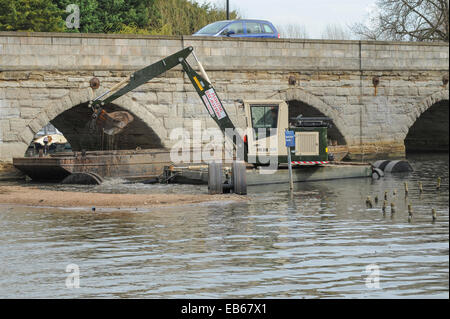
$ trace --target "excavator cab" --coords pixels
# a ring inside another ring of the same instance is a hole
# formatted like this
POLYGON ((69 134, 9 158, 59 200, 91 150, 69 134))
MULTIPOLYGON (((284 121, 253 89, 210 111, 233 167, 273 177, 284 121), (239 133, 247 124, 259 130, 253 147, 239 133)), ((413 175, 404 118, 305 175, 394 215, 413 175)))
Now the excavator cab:
POLYGON ((254 164, 262 164, 266 163, 270 160, 281 155, 287 156, 287 151, 284 145, 284 129, 288 127, 288 106, 284 101, 276 100, 249 100, 244 102, 244 106, 247 123, 248 162, 256 161, 254 164))
MULTIPOLYGON (((289 126, 289 115, 287 102, 279 100, 250 100, 244 102, 245 113, 247 120, 248 134, 244 139, 238 134, 233 136, 233 143, 238 149, 240 144, 244 146, 244 160, 255 165, 265 165, 275 163, 287 163, 288 154, 285 144, 285 130, 295 131, 295 148, 291 150, 291 157, 293 162, 303 163, 320 164, 328 160, 327 147, 327 133, 326 118, 308 118, 298 117, 294 125, 289 126)), ((190 46, 133 73, 104 93, 89 102, 89 106, 93 111, 91 122, 94 126, 101 128, 107 135, 114 135, 120 132, 133 120, 133 116, 127 112, 118 112, 108 113, 104 110, 104 106, 134 89, 180 64, 194 87, 204 105, 206 110, 222 131, 226 134, 228 129, 235 130, 235 126, 229 117, 226 110, 201 64, 190 46), (191 53, 195 59, 201 73, 196 72, 186 60, 191 53)))
POLYGON ((291 159, 294 164, 305 165, 322 164, 328 162, 327 133, 330 119, 325 117, 321 118, 314 118, 298 116, 289 125, 289 110, 286 102, 279 100, 249 100, 244 102, 244 106, 248 129, 247 133, 248 153, 248 161, 258 165, 265 165, 270 159, 273 163, 274 157, 281 164, 287 163, 287 148, 285 144, 285 130, 294 131, 295 137, 295 147, 291 149, 291 159))

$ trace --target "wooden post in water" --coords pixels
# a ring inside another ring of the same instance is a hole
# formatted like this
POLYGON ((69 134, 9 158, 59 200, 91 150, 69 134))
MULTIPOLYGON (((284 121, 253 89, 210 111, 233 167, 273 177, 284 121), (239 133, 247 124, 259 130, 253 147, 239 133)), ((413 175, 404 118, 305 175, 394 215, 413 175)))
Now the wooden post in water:
POLYGON ((390 205, 391 207, 391 214, 395 214, 395 203, 393 202, 392 201, 390 205))

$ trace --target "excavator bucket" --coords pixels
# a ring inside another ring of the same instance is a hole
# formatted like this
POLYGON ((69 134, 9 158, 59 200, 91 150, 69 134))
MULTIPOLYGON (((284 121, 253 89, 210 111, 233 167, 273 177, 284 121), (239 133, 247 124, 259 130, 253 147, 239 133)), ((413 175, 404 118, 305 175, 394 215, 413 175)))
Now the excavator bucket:
POLYGON ((101 128, 105 134, 110 135, 115 135, 119 133, 130 123, 135 119, 130 113, 123 111, 118 111, 109 113, 102 109, 96 120, 97 127, 101 128))

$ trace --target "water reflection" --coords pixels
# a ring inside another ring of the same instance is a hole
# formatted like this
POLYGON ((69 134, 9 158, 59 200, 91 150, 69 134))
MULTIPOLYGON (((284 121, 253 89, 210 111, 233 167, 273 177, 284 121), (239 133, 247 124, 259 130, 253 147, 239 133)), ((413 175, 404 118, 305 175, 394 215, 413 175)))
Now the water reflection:
MULTIPOLYGON (((448 155, 437 155, 429 166, 430 157, 410 159, 415 171, 407 174, 387 176, 381 180, 355 179, 296 184, 294 193, 287 192, 288 185, 252 187, 249 201, 242 203, 205 204, 147 210, 99 210, 95 213, 71 209, 0 207, 0 297, 67 297, 230 298, 249 298, 400 297, 448 297, 448 155), (80 265, 80 289, 65 288, 65 267, 71 263, 80 265), (374 263, 380 267, 380 289, 368 289, 365 284, 367 276, 366 266, 374 263), (397 213, 391 214, 389 206, 384 217, 381 208, 385 190, 388 194, 388 204, 395 202, 397 213), (365 198, 370 195, 373 199, 378 194, 379 202, 369 209, 365 205, 365 198), (408 222, 407 204, 413 205, 414 213, 412 220, 408 222), (431 217, 431 207, 436 209, 438 218, 434 224, 431 217), (436 190, 436 176, 442 177, 441 190, 436 190), (406 180, 409 185, 408 197, 404 195, 403 184, 406 180), (421 180, 425 191, 421 194, 417 186, 421 180)), ((204 186, 189 187, 156 185, 127 185, 117 181, 102 187, 110 192, 133 192, 148 193, 165 190, 188 192, 207 192, 204 186)))

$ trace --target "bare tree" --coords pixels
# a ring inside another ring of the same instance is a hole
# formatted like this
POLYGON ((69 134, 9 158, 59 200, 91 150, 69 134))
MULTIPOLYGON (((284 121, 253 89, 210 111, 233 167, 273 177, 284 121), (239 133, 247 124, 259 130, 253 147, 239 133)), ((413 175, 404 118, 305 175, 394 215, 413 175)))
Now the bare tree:
POLYGON ((353 32, 363 38, 374 40, 386 40, 429 41, 442 41, 449 42, 449 0, 377 0, 378 12, 369 18, 366 24, 358 23, 352 26, 353 32))
POLYGON ((322 39, 339 40, 350 40, 352 37, 350 32, 344 29, 341 25, 337 24, 328 24, 324 29, 322 33, 322 39))
POLYGON ((276 26, 282 38, 288 38, 305 39, 309 38, 309 36, 305 26, 297 24, 291 24, 285 24, 280 26, 276 26))

